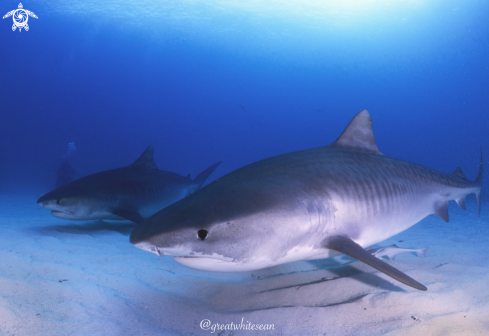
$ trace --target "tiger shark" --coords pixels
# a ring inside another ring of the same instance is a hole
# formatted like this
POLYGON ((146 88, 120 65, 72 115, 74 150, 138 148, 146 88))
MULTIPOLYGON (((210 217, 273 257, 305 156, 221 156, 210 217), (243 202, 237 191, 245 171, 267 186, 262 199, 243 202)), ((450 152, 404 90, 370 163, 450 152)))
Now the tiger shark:
POLYGON ((83 220, 99 219, 128 220, 139 223, 156 212, 198 190, 209 176, 221 162, 216 163, 202 172, 193 179, 189 176, 185 177, 175 173, 158 169, 153 158, 153 147, 151 144, 133 164, 125 167, 101 172, 83 177, 58 188, 37 199, 37 203, 50 210, 53 216, 64 219, 83 220))
POLYGON ((221 177, 200 190, 160 211, 143 222, 133 230, 130 240, 136 247, 159 255, 172 256, 177 263, 199 270, 223 272, 249 271, 300 260, 315 260, 345 254, 365 263, 408 286, 421 290, 428 290, 424 285, 363 249, 380 242, 405 230, 432 213, 448 222, 448 200, 454 200, 465 210, 465 196, 475 192, 480 213, 480 193, 483 173, 482 153, 477 179, 468 181, 459 167, 453 174, 440 172, 417 164, 386 156, 379 151, 374 138, 371 118, 367 110, 362 110, 351 121, 336 141, 327 146, 279 155, 250 164, 221 177))

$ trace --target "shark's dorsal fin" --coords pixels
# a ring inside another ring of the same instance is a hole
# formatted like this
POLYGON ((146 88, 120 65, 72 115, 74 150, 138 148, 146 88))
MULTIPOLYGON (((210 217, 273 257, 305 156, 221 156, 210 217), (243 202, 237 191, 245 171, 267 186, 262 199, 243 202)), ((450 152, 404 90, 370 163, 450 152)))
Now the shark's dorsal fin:
POLYGON ((134 167, 141 167, 153 169, 158 169, 154 161, 153 156, 153 145, 151 145, 147 147, 147 148, 142 154, 132 165, 134 167))
POLYGON ((332 145, 335 146, 366 152, 378 155, 383 155, 378 148, 375 141, 372 126, 372 121, 369 112, 366 110, 362 110, 353 118, 343 132, 332 145))
POLYGON ((457 167, 455 171, 453 172, 453 176, 454 175, 465 180, 467 180, 466 176, 465 176, 460 167, 457 167))

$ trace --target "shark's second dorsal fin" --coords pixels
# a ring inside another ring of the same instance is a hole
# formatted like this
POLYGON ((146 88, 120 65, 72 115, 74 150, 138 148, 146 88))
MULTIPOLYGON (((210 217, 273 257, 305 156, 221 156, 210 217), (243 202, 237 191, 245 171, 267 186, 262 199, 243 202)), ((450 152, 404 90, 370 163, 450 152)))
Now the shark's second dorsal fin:
POLYGON ((353 118, 343 132, 332 145, 349 149, 367 152, 378 155, 383 155, 378 148, 375 141, 372 126, 372 121, 369 112, 366 110, 362 110, 353 118))
POLYGON ((455 171, 453 172, 453 176, 454 175, 465 180, 467 180, 466 176, 465 176, 460 167, 457 167, 455 171))
POLYGON ((153 145, 151 145, 147 147, 147 148, 142 154, 132 165, 134 167, 141 167, 153 169, 158 169, 154 161, 153 156, 153 145))

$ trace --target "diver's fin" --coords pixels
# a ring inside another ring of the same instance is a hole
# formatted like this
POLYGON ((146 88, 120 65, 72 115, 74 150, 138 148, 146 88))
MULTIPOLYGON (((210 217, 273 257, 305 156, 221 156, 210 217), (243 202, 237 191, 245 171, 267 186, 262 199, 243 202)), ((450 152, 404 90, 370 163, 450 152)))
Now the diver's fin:
POLYGON ((325 239, 322 244, 326 248, 334 250, 347 255, 365 263, 391 277, 398 281, 416 289, 426 291, 427 289, 425 286, 413 279, 407 275, 374 256, 348 237, 337 235, 325 239))
POLYGON ((216 163, 202 172, 196 176, 194 180, 198 185, 196 189, 196 190, 201 188, 201 187, 205 181, 210 175, 217 167, 219 165, 223 162, 221 161, 216 163))
POLYGON ((446 222, 449 222, 448 209, 448 201, 443 201, 435 205, 435 207, 434 214, 438 215, 441 218, 446 222))
POLYGON ((117 208, 112 211, 113 214, 121 217, 131 221, 137 224, 138 224, 142 223, 145 219, 138 213, 133 211, 122 208, 117 208))
POLYGON ((153 149, 153 145, 151 145, 147 147, 147 148, 142 154, 132 165, 134 167, 141 167, 153 169, 158 169, 155 163, 153 158, 153 154, 154 150, 153 149))

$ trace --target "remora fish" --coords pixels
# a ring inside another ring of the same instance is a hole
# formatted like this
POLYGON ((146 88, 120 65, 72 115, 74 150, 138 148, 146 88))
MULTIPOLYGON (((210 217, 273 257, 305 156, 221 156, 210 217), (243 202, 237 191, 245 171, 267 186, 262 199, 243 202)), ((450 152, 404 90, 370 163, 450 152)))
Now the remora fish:
POLYGON ((430 247, 416 249, 402 248, 394 244, 392 245, 366 250, 374 256, 378 258, 386 257, 392 260, 395 260, 396 256, 400 254, 407 253, 415 253, 421 255, 422 257, 426 257, 426 252, 430 247))
POLYGON ((200 270, 225 272, 254 270, 294 261, 326 258, 346 254, 363 262, 407 285, 420 290, 426 290, 425 286, 371 254, 363 248, 380 242, 408 228, 430 214, 436 214, 448 222, 448 200, 455 200, 465 210, 464 197, 471 192, 476 194, 480 212, 480 193, 482 181, 482 156, 476 181, 468 181, 459 168, 452 174, 443 173, 412 163, 383 155, 375 143, 370 115, 366 109, 356 115, 336 141, 330 145, 276 156, 245 166, 222 177, 188 197, 158 212, 133 230, 130 240, 136 247, 160 255, 170 255, 180 264, 200 270))
POLYGON ((78 179, 54 190, 39 198, 37 203, 50 211, 53 216, 65 219, 83 220, 98 219, 110 219, 121 220, 125 219, 138 223, 165 207, 187 196, 200 188, 207 178, 221 162, 216 163, 201 173, 193 180, 189 176, 185 177, 169 171, 159 170, 153 160, 153 147, 151 144, 133 164, 125 167, 101 172, 78 179))

